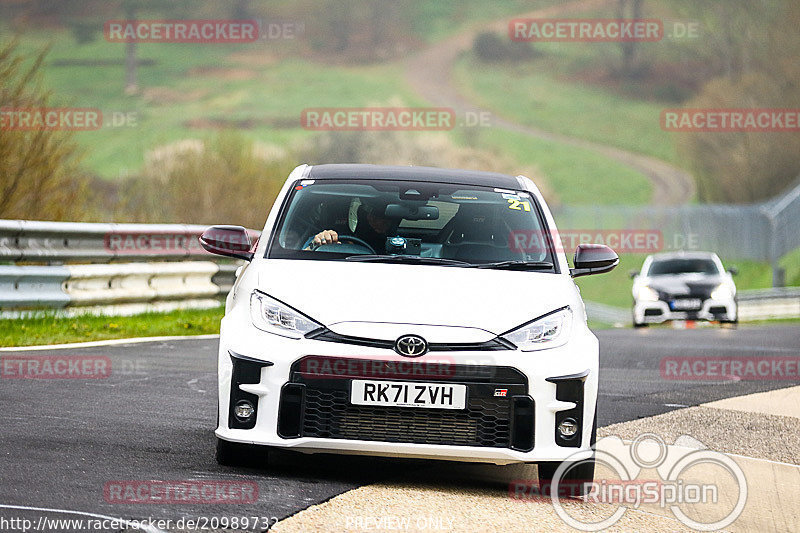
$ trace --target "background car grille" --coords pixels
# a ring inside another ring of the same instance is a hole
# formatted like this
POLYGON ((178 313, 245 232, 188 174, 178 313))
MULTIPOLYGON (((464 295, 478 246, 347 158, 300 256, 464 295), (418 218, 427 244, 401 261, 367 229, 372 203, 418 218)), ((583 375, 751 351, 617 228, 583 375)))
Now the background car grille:
POLYGON ((310 437, 359 440, 375 440, 387 442, 494 447, 508 447, 510 435, 510 406, 507 398, 489 399, 470 399, 466 410, 460 411, 395 407, 376 407, 349 404, 348 392, 343 390, 320 390, 306 388, 305 414, 303 422, 303 436, 310 437))

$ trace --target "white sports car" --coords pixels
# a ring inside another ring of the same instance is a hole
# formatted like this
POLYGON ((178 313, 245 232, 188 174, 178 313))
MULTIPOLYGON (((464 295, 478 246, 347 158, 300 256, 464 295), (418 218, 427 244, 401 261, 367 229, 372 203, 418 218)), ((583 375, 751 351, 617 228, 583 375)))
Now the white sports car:
POLYGON ((217 225, 204 232, 200 243, 211 252, 247 260, 228 296, 221 326, 218 371, 219 389, 218 462, 234 465, 254 453, 266 454, 271 447, 301 451, 444 459, 493 463, 539 462, 540 477, 550 478, 561 461, 582 461, 566 478, 592 479, 598 385, 598 342, 587 326, 584 306, 572 277, 609 271, 618 264, 618 256, 605 245, 579 245, 571 269, 558 238, 551 214, 535 184, 526 177, 472 171, 362 165, 303 165, 292 171, 274 204, 254 249, 244 228, 217 225))
POLYGON ((671 320, 697 320, 718 321, 722 323, 738 323, 738 306, 736 298, 736 287, 732 277, 738 271, 734 267, 726 271, 718 255, 708 252, 693 251, 689 252, 670 252, 651 255, 646 258, 640 272, 630 272, 634 280, 632 289, 633 297, 633 327, 644 327, 651 323, 660 323, 671 320))

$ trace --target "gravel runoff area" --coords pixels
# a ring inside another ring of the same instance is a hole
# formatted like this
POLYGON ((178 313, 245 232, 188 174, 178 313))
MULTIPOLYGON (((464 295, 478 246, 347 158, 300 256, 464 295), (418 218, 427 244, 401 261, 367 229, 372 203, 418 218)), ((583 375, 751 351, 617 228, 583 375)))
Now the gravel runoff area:
POLYGON ((640 434, 649 432, 657 434, 669 445, 679 439, 700 441, 707 448, 722 452, 787 463, 800 465, 800 418, 746 412, 698 406, 673 411, 657 416, 607 426, 598 430, 598 437, 617 436, 625 440, 633 440, 640 434))
MULTIPOLYGON (((419 487, 411 483, 369 485, 350 491, 319 505, 314 506, 279 523, 273 530, 277 533, 303 533, 311 531, 387 531, 466 532, 575 531, 558 516, 549 500, 529 499, 523 500, 510 498, 506 488, 456 488, 448 485, 419 487)), ((646 531, 692 531, 674 519, 631 509, 613 526, 605 531, 613 532, 646 531)), ((588 505, 578 502, 571 502, 566 506, 571 514, 594 521, 605 519, 616 508, 609 505, 588 505)))
MULTIPOLYGON (((364 486, 337 496, 326 502, 311 507, 278 523, 274 530, 279 533, 314 531, 446 531, 450 532, 495 531, 576 531, 559 516, 550 500, 539 497, 510 497, 509 482, 515 480, 537 480, 536 466, 529 465, 493 466, 447 462, 409 473, 405 479, 364 486)), ((800 418, 725 408, 698 406, 600 428, 598 438, 615 436, 629 442, 644 433, 655 433, 667 443, 692 448, 704 448, 754 458, 800 465, 800 418)), ((628 508, 622 518, 606 531, 691 531, 672 516, 652 513, 645 508, 628 508)), ((612 505, 570 501, 563 507, 573 516, 591 523, 608 517, 617 507, 612 505)), ((772 512, 757 500, 773 498, 768 491, 761 495, 751 494, 752 504, 758 507, 753 514, 772 512)), ((755 523, 743 517, 743 522, 732 524, 734 530, 747 529, 755 523)), ((779 391, 771 393, 774 408, 779 391)), ((772 519, 762 517, 760 524, 769 524, 772 519)), ((772 524, 775 531, 783 529, 776 523, 772 524)), ((775 465, 786 470, 794 467, 775 465)), ((792 391, 793 396, 800 393, 799 389, 792 391)))

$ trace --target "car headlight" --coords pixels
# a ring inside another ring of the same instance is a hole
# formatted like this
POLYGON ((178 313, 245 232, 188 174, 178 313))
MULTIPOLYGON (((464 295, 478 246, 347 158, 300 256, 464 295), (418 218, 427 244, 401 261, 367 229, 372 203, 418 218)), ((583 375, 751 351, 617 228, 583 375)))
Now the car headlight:
POLYGON ((641 286, 637 291, 637 300, 644 301, 658 301, 659 297, 658 293, 653 289, 647 286, 641 286))
POLYGON ((251 319, 255 327, 261 330, 286 337, 297 339, 301 338, 307 333, 323 326, 298 311, 259 291, 254 291, 251 296, 250 307, 251 319))
POLYGON ((726 284, 721 284, 715 288, 711 293, 711 298, 717 300, 723 300, 732 298, 733 295, 731 290, 726 284))
POLYGON ((572 320, 572 312, 569 307, 565 307, 501 335, 501 337, 517 346, 521 351, 532 351, 553 348, 564 345, 568 341, 572 320))

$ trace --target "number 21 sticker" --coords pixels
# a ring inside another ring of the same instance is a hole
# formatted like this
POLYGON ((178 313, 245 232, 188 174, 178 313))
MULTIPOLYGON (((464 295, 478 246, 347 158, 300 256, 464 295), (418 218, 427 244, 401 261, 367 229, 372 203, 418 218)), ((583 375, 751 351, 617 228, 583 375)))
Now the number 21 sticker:
POLYGON ((524 200, 512 199, 508 199, 509 206, 508 207, 509 209, 518 210, 522 210, 530 212, 531 211, 531 207, 529 202, 524 200))

